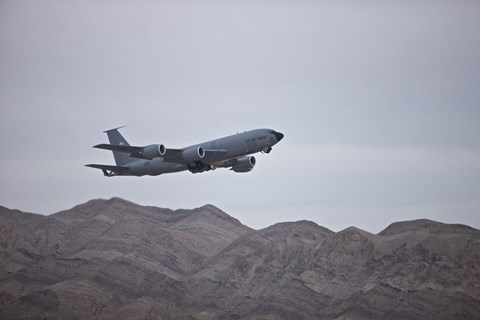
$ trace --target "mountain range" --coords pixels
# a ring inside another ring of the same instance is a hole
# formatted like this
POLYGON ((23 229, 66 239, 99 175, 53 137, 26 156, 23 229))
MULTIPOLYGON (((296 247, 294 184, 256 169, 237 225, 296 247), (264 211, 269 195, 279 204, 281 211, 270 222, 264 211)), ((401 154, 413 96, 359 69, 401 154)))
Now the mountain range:
POLYGON ((262 230, 253 230, 214 206, 207 205, 191 210, 175 210, 143 206, 118 198, 106 200, 93 200, 62 212, 46 216, 0 207, 0 319, 252 319, 480 319, 480 231, 469 226, 420 220, 393 223, 377 235, 353 227, 335 233, 310 221, 278 223, 262 230))

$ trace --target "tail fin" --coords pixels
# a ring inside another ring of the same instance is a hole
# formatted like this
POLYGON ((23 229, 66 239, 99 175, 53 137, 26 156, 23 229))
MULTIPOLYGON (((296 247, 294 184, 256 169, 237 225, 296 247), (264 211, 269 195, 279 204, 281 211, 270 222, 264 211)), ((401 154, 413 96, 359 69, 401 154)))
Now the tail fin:
MULTIPOLYGON (((121 145, 130 146, 130 145, 126 140, 120 133, 118 129, 125 127, 123 126, 112 129, 104 131, 104 133, 107 133, 110 143, 110 144, 117 145, 121 145)), ((117 166, 122 166, 132 161, 136 159, 134 159, 130 157, 128 153, 119 152, 117 151, 113 151, 114 158, 117 166)))

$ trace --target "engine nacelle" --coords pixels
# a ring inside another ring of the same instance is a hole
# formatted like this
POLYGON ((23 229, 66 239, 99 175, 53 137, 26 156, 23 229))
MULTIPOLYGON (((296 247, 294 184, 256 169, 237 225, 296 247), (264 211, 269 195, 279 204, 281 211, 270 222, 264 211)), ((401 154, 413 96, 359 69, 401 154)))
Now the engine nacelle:
POLYGON ((152 159, 156 157, 162 157, 165 155, 166 149, 164 145, 162 144, 153 144, 143 148, 142 153, 143 157, 148 159, 152 159))
POLYGON ((187 161, 190 162, 200 161, 205 155, 205 151, 204 151, 203 147, 199 146, 201 147, 192 148, 185 150, 182 155, 182 158, 187 161))
POLYGON ((254 167, 256 163, 256 160, 254 156, 245 156, 238 158, 232 168, 233 172, 247 172, 251 171, 254 167))

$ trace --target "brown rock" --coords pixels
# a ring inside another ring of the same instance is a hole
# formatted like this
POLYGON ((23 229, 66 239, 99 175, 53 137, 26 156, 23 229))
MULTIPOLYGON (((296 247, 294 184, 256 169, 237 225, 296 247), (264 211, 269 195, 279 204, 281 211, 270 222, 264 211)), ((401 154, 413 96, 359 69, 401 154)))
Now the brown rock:
POLYGON ((308 221, 280 223, 258 231, 252 230, 213 206, 208 205, 192 210, 173 210, 142 206, 117 198, 106 200, 94 200, 50 216, 40 216, 0 207, 0 319, 300 319, 480 319, 480 231, 463 225, 450 225, 427 220, 420 220, 394 223, 377 235, 352 227, 336 233, 308 221))

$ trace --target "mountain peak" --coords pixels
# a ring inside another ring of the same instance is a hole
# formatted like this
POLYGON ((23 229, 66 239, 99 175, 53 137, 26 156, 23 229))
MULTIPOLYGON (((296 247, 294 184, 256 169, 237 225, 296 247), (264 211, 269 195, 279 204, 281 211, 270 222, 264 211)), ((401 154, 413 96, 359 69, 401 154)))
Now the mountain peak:
POLYGON ((117 216, 122 215, 127 215, 142 210, 143 207, 139 205, 117 197, 114 197, 110 199, 95 199, 79 205, 74 206, 73 208, 56 213, 50 216, 51 217, 64 223, 69 224, 75 221, 83 221, 94 218, 99 215, 117 216))
POLYGON ((105 207, 117 205, 130 206, 141 206, 137 204, 119 197, 113 197, 109 199, 94 199, 86 202, 86 203, 75 206, 74 208, 80 208, 84 206, 89 207, 93 206, 100 207, 105 207))
POLYGON ((320 226, 314 222, 306 220, 300 220, 302 221, 290 222, 286 222, 278 223, 258 231, 269 238, 282 238, 289 237, 300 238, 306 240, 317 240, 322 239, 331 234, 334 234, 334 232, 326 228, 320 226))
POLYGON ((180 209, 172 212, 172 216, 176 218, 171 220, 171 228, 177 230, 186 231, 211 238, 215 238, 232 239, 252 229, 244 225, 238 220, 229 215, 213 205, 208 204, 197 208, 189 210, 184 209, 180 209))
POLYGON ((417 220, 397 222, 391 224, 385 229, 378 234, 382 236, 392 236, 404 233, 415 232, 438 233, 438 232, 477 236, 480 236, 480 230, 478 230, 468 226, 460 224, 448 224, 430 220, 426 219, 417 219, 417 220))
POLYGON ((226 213, 217 207, 213 205, 209 204, 207 204, 197 209, 208 213, 215 217, 229 222, 235 225, 244 226, 240 221, 226 213))
POLYGON ((366 236, 374 236, 374 235, 362 229, 352 226, 351 226, 338 232, 337 234, 360 234, 366 236))

